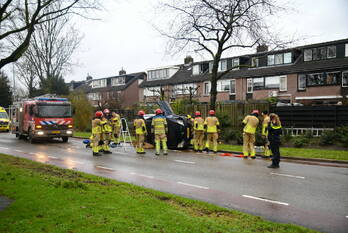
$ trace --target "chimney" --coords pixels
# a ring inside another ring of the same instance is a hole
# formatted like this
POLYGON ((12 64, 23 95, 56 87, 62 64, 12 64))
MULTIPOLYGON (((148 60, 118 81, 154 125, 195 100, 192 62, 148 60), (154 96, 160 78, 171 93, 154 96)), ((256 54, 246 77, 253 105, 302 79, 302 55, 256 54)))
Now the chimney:
POLYGON ((268 50, 268 46, 265 44, 260 44, 262 45, 258 45, 256 49, 257 54, 258 53, 263 52, 267 52, 268 50))
POLYGON ((185 65, 189 65, 193 63, 193 61, 194 61, 192 57, 188 55, 188 56, 185 57, 184 62, 185 65))
POLYGON ((90 74, 88 72, 86 79, 88 81, 89 81, 93 79, 92 76, 88 75, 90 74))
POLYGON ((126 72, 123 68, 123 66, 119 72, 119 75, 125 75, 126 73, 126 72))

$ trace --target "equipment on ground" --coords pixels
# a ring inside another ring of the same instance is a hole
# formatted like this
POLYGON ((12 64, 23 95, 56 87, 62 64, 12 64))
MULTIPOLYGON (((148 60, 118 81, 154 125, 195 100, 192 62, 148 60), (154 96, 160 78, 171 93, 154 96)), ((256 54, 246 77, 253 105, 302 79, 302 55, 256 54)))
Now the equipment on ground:
POLYGON ((121 118, 121 128, 120 130, 121 134, 120 147, 123 147, 126 152, 128 150, 135 151, 132 142, 132 138, 129 129, 127 121, 125 118, 121 118))
POLYGON ((71 104, 66 98, 60 98, 55 95, 45 95, 17 102, 10 106, 11 132, 19 139, 27 137, 32 144, 37 138, 62 138, 63 142, 68 142, 68 138, 72 136, 73 132, 73 124, 71 104))
POLYGON ((8 132, 10 128, 10 122, 9 117, 6 111, 3 107, 0 107, 0 131, 4 131, 8 132))

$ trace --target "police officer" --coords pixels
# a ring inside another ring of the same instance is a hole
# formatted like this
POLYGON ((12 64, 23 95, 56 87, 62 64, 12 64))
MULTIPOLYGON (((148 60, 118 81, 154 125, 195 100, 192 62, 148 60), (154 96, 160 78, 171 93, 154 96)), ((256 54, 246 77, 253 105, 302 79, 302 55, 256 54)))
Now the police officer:
POLYGON ((207 141, 206 146, 207 152, 212 149, 215 154, 217 153, 217 149, 218 143, 217 144, 218 136, 218 132, 220 124, 218 119, 215 115, 215 111, 214 110, 210 110, 209 112, 209 116, 205 119, 204 123, 204 127, 207 133, 207 141))
POLYGON ((163 154, 166 155, 167 155, 167 138, 166 133, 168 132, 166 119, 165 116, 162 115, 162 110, 160 109, 156 109, 155 112, 156 115, 152 118, 152 128, 151 130, 153 134, 154 132, 155 138, 156 153, 157 157, 160 153, 160 144, 162 141, 163 154))
POLYGON ((197 151, 202 152, 202 151, 204 147, 204 120, 201 116, 201 112, 197 111, 195 113, 194 123, 193 121, 194 137, 194 142, 193 140, 194 146, 194 150, 197 151))
POLYGON ((263 118, 262 125, 262 136, 265 142, 264 147, 264 156, 268 158, 271 156, 271 152, 269 148, 270 142, 269 144, 268 136, 268 132, 267 128, 269 124, 270 120, 270 118, 268 114, 268 111, 264 110, 261 114, 263 118))
POLYGON ((267 168, 279 168, 280 158, 280 153, 279 149, 280 143, 281 127, 281 123, 279 118, 277 114, 271 113, 270 116, 270 122, 267 129, 268 131, 268 139, 270 143, 270 148, 272 152, 273 156, 272 157, 272 164, 267 168))
POLYGON ((109 119, 110 119, 110 110, 108 109, 106 109, 102 112, 104 113, 101 121, 102 131, 102 137, 103 143, 102 148, 104 153, 107 154, 111 154, 110 148, 109 145, 111 141, 112 129, 111 123, 109 119))
POLYGON ((102 132, 101 123, 101 119, 103 116, 103 112, 99 111, 97 111, 93 120, 92 121, 92 135, 90 139, 91 139, 91 145, 93 153, 93 156, 100 156, 99 151, 100 148, 99 143, 101 139, 102 132))
POLYGON ((256 129, 259 123, 259 119, 258 118, 259 114, 259 110, 253 110, 252 113, 244 118, 243 123, 245 126, 243 130, 243 156, 246 160, 247 159, 249 155, 252 159, 255 159, 255 150, 254 146, 255 140, 255 135, 256 129))
POLYGON ((136 143, 135 148, 136 146, 136 152, 139 154, 145 154, 145 152, 143 146, 145 138, 145 136, 147 133, 146 127, 144 119, 145 112, 141 110, 142 111, 139 111, 137 116, 133 124, 135 129, 136 139, 136 143))
POLYGON ((120 115, 114 112, 112 112, 111 122, 112 128, 112 140, 115 144, 119 144, 120 142, 120 136, 121 122, 120 115))

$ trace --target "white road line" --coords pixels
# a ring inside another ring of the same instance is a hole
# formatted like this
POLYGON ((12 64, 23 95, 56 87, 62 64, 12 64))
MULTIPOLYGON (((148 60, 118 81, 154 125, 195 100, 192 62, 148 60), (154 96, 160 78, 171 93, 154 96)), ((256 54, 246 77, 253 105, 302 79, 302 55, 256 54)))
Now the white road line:
POLYGON ((191 184, 186 183, 182 182, 178 182, 176 183, 184 185, 198 188, 203 189, 209 189, 209 187, 202 186, 191 184))
POLYGON ((34 155, 37 153, 31 152, 28 153, 34 155))
POLYGON ((114 171, 114 169, 102 166, 95 166, 98 168, 104 169, 105 170, 114 171))
POLYGON ((9 148, 4 147, 0 147, 1 149, 5 149, 8 150, 9 148))
POLYGON ((348 218, 348 215, 345 217, 348 218))
POLYGON ((179 160, 175 160, 173 161, 182 163, 191 164, 195 164, 195 162, 189 161, 179 160))
POLYGON ((21 150, 16 150, 14 151, 21 152, 25 152, 21 150))
POLYGON ((58 159, 58 157, 52 156, 46 156, 49 158, 54 159, 58 159))
POLYGON ((267 202, 276 204, 288 206, 289 204, 284 202, 276 201, 271 200, 257 197, 246 195, 241 195, 244 197, 253 199, 267 202))
POLYGON ((73 160, 69 160, 73 163, 79 164, 83 164, 85 163, 73 160))
POLYGON ((304 179, 306 178, 302 176, 297 176, 285 174, 275 173, 269 173, 272 175, 276 175, 281 176, 293 178, 304 179))
POLYGON ((147 178, 152 179, 154 178, 154 176, 150 176, 141 174, 138 174, 134 172, 129 173, 132 175, 135 175, 147 178))

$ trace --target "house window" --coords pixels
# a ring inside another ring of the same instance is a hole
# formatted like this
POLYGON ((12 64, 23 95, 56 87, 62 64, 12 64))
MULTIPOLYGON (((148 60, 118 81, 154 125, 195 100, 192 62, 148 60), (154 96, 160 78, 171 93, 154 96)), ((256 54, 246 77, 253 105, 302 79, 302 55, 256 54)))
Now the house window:
POLYGON ((101 79, 99 80, 93 80, 92 83, 92 88, 97 88, 106 87, 107 85, 107 80, 105 79, 101 79))
POLYGON ((230 91, 230 80, 219 80, 217 83, 217 91, 219 92, 223 92, 230 91))
POLYGON ((279 79, 280 79, 279 90, 280 91, 287 91, 287 76, 280 76, 279 79))
POLYGON ((227 60, 221 60, 219 63, 219 67, 218 71, 221 72, 228 70, 227 69, 227 60))
POLYGON ((298 77, 298 90, 305 90, 306 88, 306 75, 304 74, 300 74, 298 77))
POLYGON ((248 79, 247 80, 247 93, 252 93, 253 91, 253 80, 254 79, 250 78, 248 79))
POLYGON ((342 87, 348 87, 348 71, 346 71, 342 73, 342 87))
POLYGON ((239 69, 239 63, 240 65, 239 60, 239 58, 234 58, 236 59, 232 59, 232 68, 235 69, 239 69))
POLYGON ((348 44, 345 44, 345 56, 348 57, 348 44))
POLYGON ((165 79, 169 78, 169 69, 159 69, 161 70, 156 70, 148 71, 148 79, 149 81, 165 79))
POLYGON ((327 49, 327 58, 336 58, 336 46, 328 46, 327 49))
POLYGON ((268 65, 274 65, 274 55, 268 55, 267 59, 268 57, 268 65))
POLYGON ((259 58, 257 57, 252 57, 252 65, 251 63, 252 67, 259 67, 259 58))
POLYGON ((200 68, 198 64, 193 66, 193 72, 192 70, 193 75, 198 75, 200 72, 199 73, 200 69, 198 68, 200 68))
POLYGON ((100 100, 100 94, 98 93, 89 93, 87 98, 92 101, 95 101, 100 100))
POLYGON ((236 93, 236 81, 237 80, 234 79, 230 80, 230 94, 231 94, 235 95, 236 93))
POLYGON ((327 57, 327 48, 325 47, 322 47, 318 48, 318 58, 319 60, 326 59, 327 57))
POLYGON ((335 85, 339 84, 339 83, 341 80, 341 72, 328 72, 327 75, 326 80, 326 84, 329 85, 335 85))
POLYGON ((161 89, 158 85, 158 87, 153 87, 145 88, 144 91, 144 96, 160 96, 161 89))
POLYGON ((126 84, 125 83, 125 77, 119 77, 115 78, 112 78, 111 83, 112 86, 117 86, 126 84))
POLYGON ((259 90, 264 88, 264 78, 254 78, 253 81, 253 90, 259 90))
POLYGON ((179 84, 174 86, 174 93, 177 95, 187 95, 191 94, 196 95, 197 93, 197 85, 193 83, 189 83, 191 84, 179 84))
POLYGON ((305 49, 304 52, 304 61, 312 61, 313 57, 312 56, 312 49, 305 49))
POLYGON ((292 53, 290 52, 286 53, 284 53, 284 64, 287 64, 292 62, 292 53))
POLYGON ((272 89, 278 88, 277 89, 280 87, 280 80, 279 76, 274 76, 272 77, 266 77, 265 80, 265 88, 272 89))
POLYGON ((209 62, 209 73, 212 73, 213 66, 213 62, 209 62))
POLYGON ((204 82, 203 86, 204 88, 203 93, 205 94, 203 95, 207 95, 206 96, 210 94, 210 82, 204 82))
POLYGON ((319 48, 314 48, 312 51, 312 60, 319 60, 318 49, 319 48))
POLYGON ((284 63, 283 60, 283 54, 277 54, 275 55, 274 56, 274 62, 277 66, 279 64, 283 64, 284 63))
POLYGON ((315 74, 309 74, 307 77, 307 86, 318 86, 325 85, 326 81, 325 83, 325 78, 323 74, 324 73, 317 73, 315 74))

